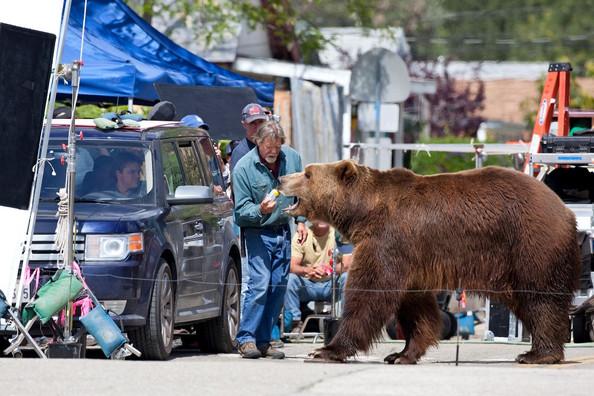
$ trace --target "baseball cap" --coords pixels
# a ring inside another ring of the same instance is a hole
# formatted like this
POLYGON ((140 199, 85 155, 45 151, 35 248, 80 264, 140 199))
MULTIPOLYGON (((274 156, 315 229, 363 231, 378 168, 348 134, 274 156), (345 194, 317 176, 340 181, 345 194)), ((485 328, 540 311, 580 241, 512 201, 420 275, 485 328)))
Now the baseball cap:
POLYGON ((199 128, 206 129, 204 130, 209 130, 209 128, 208 124, 204 122, 200 116, 193 114, 189 115, 187 115, 183 117, 180 121, 181 124, 188 127, 199 128))
POLYGON ((256 103, 250 103, 243 108, 241 118, 243 122, 250 123, 254 121, 259 119, 266 120, 268 119, 268 115, 263 107, 256 103))

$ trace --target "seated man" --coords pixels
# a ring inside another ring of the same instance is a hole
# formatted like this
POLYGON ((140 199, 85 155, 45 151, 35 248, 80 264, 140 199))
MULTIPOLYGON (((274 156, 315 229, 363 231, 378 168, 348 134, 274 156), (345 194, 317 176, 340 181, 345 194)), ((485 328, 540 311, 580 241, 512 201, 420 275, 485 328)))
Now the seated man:
MULTIPOLYGON (((290 271, 285 298, 285 316, 292 316, 292 332, 299 331, 294 328, 300 325, 301 318, 300 303, 311 301, 331 301, 332 297, 331 273, 332 269, 330 263, 336 244, 336 234, 334 229, 327 224, 319 221, 314 221, 307 231, 307 237, 303 244, 298 243, 298 233, 292 240, 290 271)), ((350 253, 342 254, 342 260, 335 265, 337 281, 341 299, 351 257, 350 253)))
POLYGON ((138 188, 140 184, 140 178, 142 170, 142 160, 133 154, 131 153, 121 153, 116 157, 115 164, 116 191, 120 197, 136 197, 138 194, 138 188))

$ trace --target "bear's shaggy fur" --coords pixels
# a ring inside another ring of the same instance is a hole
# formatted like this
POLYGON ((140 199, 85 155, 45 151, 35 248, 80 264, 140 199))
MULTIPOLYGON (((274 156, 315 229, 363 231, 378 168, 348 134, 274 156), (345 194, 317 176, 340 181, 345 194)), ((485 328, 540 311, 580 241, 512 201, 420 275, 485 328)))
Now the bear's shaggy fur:
POLYGON ((402 352, 386 356, 387 363, 416 363, 429 347, 438 343, 441 322, 433 290, 464 288, 503 302, 523 323, 532 336, 532 349, 518 356, 516 361, 524 363, 557 363, 564 359, 563 345, 569 333, 568 313, 573 291, 577 285, 579 261, 575 216, 549 188, 535 179, 516 171, 493 167, 450 174, 419 176, 406 169, 375 170, 347 160, 334 163, 309 165, 303 172, 282 177, 281 192, 300 198, 298 205, 288 210, 290 214, 330 222, 356 246, 346 288, 342 323, 331 343, 315 352, 315 358, 342 362, 360 350, 367 351, 380 334, 385 323, 395 314, 403 328, 407 342, 402 352))

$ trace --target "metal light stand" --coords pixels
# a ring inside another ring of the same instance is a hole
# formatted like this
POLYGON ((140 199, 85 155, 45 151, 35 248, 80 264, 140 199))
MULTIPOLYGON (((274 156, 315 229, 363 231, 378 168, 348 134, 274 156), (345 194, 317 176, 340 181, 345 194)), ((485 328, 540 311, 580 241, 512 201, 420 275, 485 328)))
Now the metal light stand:
POLYGON ((336 247, 333 252, 333 260, 331 278, 331 286, 332 294, 331 305, 332 303, 331 312, 331 320, 337 320, 337 315, 336 313, 337 309, 336 305, 337 301, 336 290, 337 292, 336 284, 337 280, 336 273, 336 264, 342 256, 336 247))
MULTIPOLYGON (((68 134, 67 170, 66 183, 66 188, 68 196, 67 231, 67 240, 64 253, 64 268, 68 271, 72 271, 71 264, 74 259, 74 224, 75 220, 74 213, 75 189, 75 177, 76 173, 75 164, 76 154, 75 119, 73 112, 68 134)), ((72 105, 73 111, 76 106, 78 95, 81 61, 75 61, 72 66, 72 105)), ((72 341, 72 320, 73 316, 72 307, 72 301, 69 301, 66 308, 64 328, 64 339, 67 343, 72 341)))
POLYGON ((475 154, 475 168, 482 168, 483 164, 484 161, 486 156, 484 152, 484 144, 474 144, 475 154))
POLYGON ((336 294, 337 290, 336 283, 338 279, 336 276, 336 270, 337 262, 342 259, 342 255, 336 247, 333 252, 333 261, 331 277, 331 313, 330 317, 325 319, 324 332, 324 344, 327 345, 332 339, 338 330, 338 328, 340 321, 337 314, 337 298, 336 294))
POLYGON ((460 342, 459 344, 460 334, 460 322, 461 306, 462 294, 463 290, 461 287, 461 282, 459 282, 459 286, 456 290, 455 292, 456 294, 456 298, 458 306, 458 310, 456 332, 456 347, 455 362, 455 366, 458 366, 459 362, 459 348, 460 342))
MULTIPOLYGON (((47 150, 49 142, 49 136, 52 124, 52 119, 55 105, 55 101, 59 79, 59 64, 62 56, 69 18, 72 0, 65 0, 61 25, 52 66, 52 74, 50 80, 51 85, 49 91, 46 106, 45 124, 42 130, 37 158, 39 162, 35 172, 30 204, 31 209, 30 214, 23 260, 20 266, 19 271, 28 266, 31 250, 32 239, 36 220, 46 159, 47 150)), ((22 298, 23 281, 24 277, 21 276, 17 289, 16 301, 12 303, 20 309, 22 298)))

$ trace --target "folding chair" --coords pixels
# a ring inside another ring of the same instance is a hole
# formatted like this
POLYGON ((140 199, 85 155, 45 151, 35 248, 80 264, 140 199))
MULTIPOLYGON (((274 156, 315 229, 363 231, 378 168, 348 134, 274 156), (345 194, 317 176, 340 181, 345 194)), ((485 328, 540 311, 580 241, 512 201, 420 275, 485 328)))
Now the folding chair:
MULTIPOLYGON (((332 286, 331 297, 331 301, 314 301, 314 313, 307 316, 303 321, 298 332, 284 332, 284 320, 281 320, 281 334, 285 337, 293 337, 296 339, 301 339, 305 337, 313 337, 313 343, 317 342, 319 337, 323 337, 327 333, 326 328, 326 322, 336 320, 338 316, 339 311, 337 307, 338 300, 337 296, 338 290, 338 279, 336 276, 336 263, 338 260, 339 250, 335 249, 332 262, 331 284, 332 286), (319 325, 319 332, 305 332, 308 323, 312 320, 316 320, 317 318, 319 325), (328 304, 330 309, 326 312, 328 304)), ((283 312, 282 319, 284 319, 284 309, 283 312)))
POLYGON ((12 307, 8 304, 4 294, 0 289, 0 317, 13 322, 18 330, 18 334, 15 339, 11 342, 10 346, 4 350, 4 354, 8 354, 17 350, 19 346, 25 338, 31 345, 40 358, 45 359, 47 358, 35 340, 30 336, 29 331, 35 320, 30 320, 27 326, 23 326, 17 315, 13 311, 12 307))

